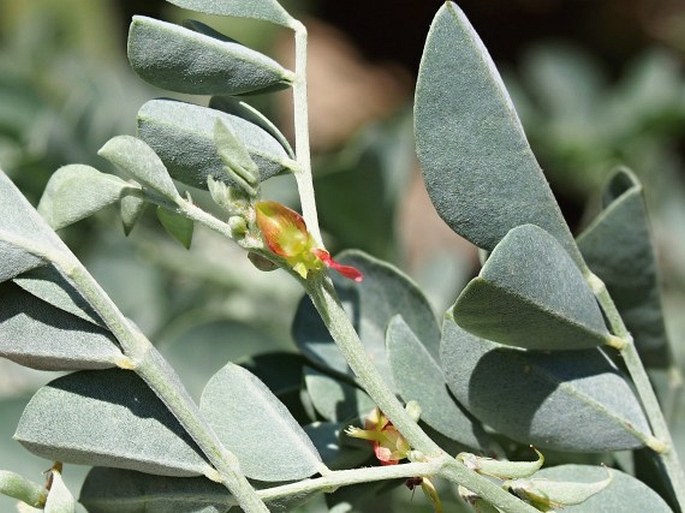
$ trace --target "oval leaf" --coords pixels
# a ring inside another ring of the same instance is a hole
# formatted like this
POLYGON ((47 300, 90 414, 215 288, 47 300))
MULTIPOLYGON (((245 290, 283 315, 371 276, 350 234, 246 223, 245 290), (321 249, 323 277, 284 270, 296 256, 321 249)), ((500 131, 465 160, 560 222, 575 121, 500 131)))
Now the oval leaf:
POLYGON ((108 160, 146 186, 174 201, 181 198, 160 157, 143 141, 132 136, 122 135, 111 139, 98 151, 98 155, 108 160))
POLYGON ((45 264, 43 259, 34 255, 31 251, 29 245, 39 247, 46 252, 55 251, 66 253, 70 252, 65 245, 11 181, 4 172, 0 169, 0 282, 10 279, 22 273, 45 264))
POLYGON ((82 486, 79 500, 90 513, 224 513, 236 502, 223 485, 201 477, 175 478, 145 474, 130 470, 96 467, 89 472, 82 486))
POLYGON ((33 397, 24 410, 14 437, 31 452, 47 459, 78 464, 109 466, 162 475, 183 477, 204 475, 209 466, 194 443, 166 407, 135 373, 118 369, 100 371, 81 371, 57 379, 40 389, 33 397))
POLYGON ((583 483, 593 483, 601 481, 607 477, 607 471, 611 476, 611 481, 606 488, 579 504, 563 507, 563 513, 588 513, 609 512, 632 513, 673 513, 671 509, 659 495, 642 482, 631 476, 618 470, 584 465, 562 465, 544 469, 535 474, 536 478, 546 479, 556 481, 571 481, 583 483))
POLYGON ((40 370, 62 370, 97 369, 115 367, 117 361, 122 360, 123 355, 111 333, 90 322, 54 307, 30 294, 12 282, 0 283, 0 355, 22 365, 40 370))
POLYGON ((221 0, 168 0, 169 2, 182 8, 207 14, 225 16, 230 16, 244 18, 249 18, 263 20, 288 27, 293 27, 295 21, 283 8, 276 0, 261 0, 257 2, 253 0, 233 0, 229 1, 221 0))
POLYGON ((192 94, 225 94, 234 95, 286 88, 291 85, 293 74, 268 57, 224 37, 214 37, 205 30, 201 32, 144 16, 134 16, 129 30, 128 43, 128 57, 133 69, 142 79, 155 86, 177 92, 192 94))
POLYGON ((448 317, 444 323, 441 351, 444 372, 449 387, 459 401, 475 416, 498 431, 520 442, 554 450, 568 451, 599 452, 638 448, 650 430, 647 421, 631 388, 608 358, 598 349, 548 353, 525 351, 504 346, 469 334, 448 317))
MULTIPOLYGON (((393 383, 385 347, 385 332, 390 319, 399 313, 415 333, 420 334, 422 343, 435 359, 439 360, 439 327, 428 302, 416 285, 405 275, 390 265, 359 251, 345 251, 336 258, 341 264, 354 266, 364 274, 364 280, 360 283, 355 283, 332 273, 331 277, 343 304, 370 357, 389 385, 393 383)), ((350 373, 346 362, 309 299, 305 297, 300 303, 293 323, 293 333, 297 343, 304 355, 317 363, 325 365, 339 372, 350 373)))
POLYGON ((287 409, 264 384, 248 371, 230 362, 209 380, 203 392, 200 403, 200 409, 224 445, 238 457, 241 469, 247 477, 263 481, 285 481, 305 478, 325 469, 314 445, 287 409))
POLYGON ((183 183, 207 190, 207 177, 211 175, 215 179, 230 183, 230 179, 224 170, 224 164, 217 151, 214 138, 214 128, 218 119, 231 128, 244 144, 252 159, 260 170, 261 179, 265 180, 287 168, 292 162, 281 144, 263 129, 241 118, 213 109, 171 100, 152 100, 143 105, 138 114, 138 132, 140 137, 150 145, 166 165, 172 177, 183 183))
POLYGON ((120 203, 120 213, 125 235, 128 236, 131 232, 138 220, 142 215, 147 205, 146 201, 136 195, 127 195, 122 197, 120 203))
POLYGON ((488 444, 487 436, 479 423, 464 411, 462 406, 457 404, 448 391, 444 376, 440 365, 426 349, 399 314, 392 319, 387 331, 387 350, 392 376, 402 398, 406 402, 417 401, 421 408, 421 420, 445 436, 473 448, 487 448, 488 444))
POLYGON ((96 212, 122 198, 127 192, 137 190, 133 186, 116 176, 103 173, 90 166, 79 164, 72 164, 61 167, 51 176, 37 208, 39 213, 43 216, 53 229, 58 230, 92 215, 96 212))
POLYGON ((470 282, 459 296, 453 310, 455 320, 463 328, 479 336, 505 344, 533 349, 558 350, 590 348, 611 342, 611 336, 605 325, 601 311, 590 288, 568 254, 552 236, 537 226, 525 225, 511 230, 496 247, 486 262, 479 276, 470 282))
POLYGON ((554 236, 580 266, 584 265, 554 197, 530 148, 507 91, 485 47, 462 11, 452 2, 446 2, 437 14, 430 29, 420 66, 415 99, 415 119, 417 152, 428 191, 436 210, 452 229, 481 248, 492 250, 511 228, 527 223, 539 225, 554 236))
POLYGON ((652 242, 646 208, 640 183, 634 175, 626 170, 621 170, 615 174, 607 185, 603 201, 604 209, 594 222, 578 237, 578 245, 590 269, 604 282, 636 344, 645 365, 664 367, 669 365, 671 359, 664 322, 660 293, 656 258, 652 242))

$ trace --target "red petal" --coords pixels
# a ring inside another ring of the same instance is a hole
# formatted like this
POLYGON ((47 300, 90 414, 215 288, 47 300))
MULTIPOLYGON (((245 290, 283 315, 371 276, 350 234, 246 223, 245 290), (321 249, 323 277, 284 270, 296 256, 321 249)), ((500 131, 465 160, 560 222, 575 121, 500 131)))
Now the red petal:
POLYGON ((312 252, 328 267, 336 271, 343 276, 357 282, 361 282, 363 279, 363 275, 359 270, 352 266, 344 265, 337 262, 331 257, 328 251, 321 249, 313 249, 312 252))

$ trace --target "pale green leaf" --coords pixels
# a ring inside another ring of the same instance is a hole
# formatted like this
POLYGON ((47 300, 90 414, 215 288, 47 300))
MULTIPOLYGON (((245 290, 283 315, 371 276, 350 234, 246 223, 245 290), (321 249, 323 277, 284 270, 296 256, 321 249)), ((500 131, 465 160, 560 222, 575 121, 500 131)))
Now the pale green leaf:
POLYGON ((222 485, 201 477, 175 478, 140 473, 135 471, 110 468, 96 467, 90 471, 82 487, 79 500, 91 513, 225 513, 234 502, 227 489, 222 485))
POLYGON ((404 402, 417 401, 421 409, 421 420, 445 436, 472 448, 487 448, 489 443, 488 438, 479 422, 471 417, 452 397, 448 391, 444 375, 439 364, 411 330, 400 315, 392 317, 386 334, 388 357, 394 381, 404 402))
POLYGON ((26 271, 45 264, 44 260, 31 252, 29 245, 39 248, 44 252, 68 253, 69 251, 61 240, 35 210, 2 170, 0 170, 0 282, 10 279, 26 271))
POLYGON ((626 325, 634 339, 641 356, 646 365, 664 367, 670 364, 670 352, 664 323, 657 266, 642 188, 636 177, 627 170, 619 170, 607 185, 603 200, 603 211, 578 238, 578 245, 589 267, 606 285, 626 325))
POLYGON ((210 379, 202 394, 200 408, 204 416, 224 445, 238 457, 241 469, 247 477, 263 481, 285 481, 305 478, 325 469, 313 444, 287 409, 264 384, 248 371, 230 362, 210 379))
POLYGON ((580 349, 598 346, 610 342, 610 336, 593 293, 581 273, 568 254, 552 236, 537 226, 525 225, 511 230, 495 248, 477 277, 469 283, 459 296, 453 310, 454 319, 463 328, 479 336, 505 344, 533 349, 556 350, 580 349))
POLYGON ((261 179, 265 180, 277 174, 293 164, 281 143, 261 127, 234 115, 224 113, 218 110, 170 100, 152 100, 143 105, 138 114, 138 135, 153 148, 167 167, 172 177, 181 182, 198 188, 207 189, 207 177, 211 175, 216 180, 231 182, 224 169, 224 164, 218 153, 214 138, 214 128, 218 119, 231 128, 244 144, 252 159, 260 170, 261 179))
MULTIPOLYGON (((393 383, 385 347, 385 332, 390 319, 397 314, 401 315, 435 360, 439 360, 439 326, 428 302, 416 285, 405 275, 394 267, 359 251, 345 251, 335 258, 343 264, 355 266, 364 274, 364 280, 359 284, 333 273, 332 278, 342 302, 370 357, 388 384, 393 383)), ((293 334, 303 354, 312 360, 340 372, 351 373, 343 357, 309 299, 304 297, 299 306, 293 324, 293 334)))
POLYGON ((126 195, 120 199, 120 213, 125 235, 129 236, 135 225, 142 215, 148 203, 142 198, 137 195, 130 194, 132 195, 126 195))
POLYGON ((90 216, 96 212, 122 198, 128 192, 138 189, 116 176, 103 173, 90 166, 79 164, 70 164, 60 168, 51 176, 38 206, 38 211, 54 230, 60 229, 90 216))
POLYGON ((209 102, 209 107, 238 117, 263 129, 281 144, 291 159, 295 160, 295 154, 290 144, 287 139, 274 123, 258 110, 245 102, 229 96, 213 96, 209 102))
POLYGON ((428 191, 436 210, 452 229, 481 248, 492 250, 511 228, 524 224, 536 224, 552 234, 582 268, 582 260, 556 202, 530 148, 511 100, 485 47, 462 11, 452 2, 446 2, 438 12, 430 28, 420 67, 415 97, 415 118, 417 151, 428 191))
POLYGON ((192 27, 200 30, 194 30, 144 16, 134 16, 129 30, 128 43, 128 57, 134 71, 147 82, 161 88, 188 94, 222 94, 237 95, 285 88, 291 85, 293 74, 268 57, 220 35, 196 22, 192 27))
POLYGON ((343 422, 358 418, 364 418, 376 405, 364 391, 350 384, 335 379, 306 366, 304 370, 304 381, 309 396, 315 409, 326 421, 343 422))
POLYGON ((218 119, 215 125, 214 132, 214 138, 217 150, 220 157, 224 164, 225 171, 234 183, 244 192, 250 197, 255 198, 258 194, 257 190, 260 180, 259 169, 250 156, 244 143, 237 137, 232 129, 220 120, 218 119))
POLYGON ((539 449, 584 452, 601 452, 639 448, 650 430, 646 419, 631 387, 607 356, 598 349, 546 353, 512 348, 474 336, 463 330, 448 316, 444 321, 441 351, 443 368, 448 386, 457 399, 476 417, 499 432, 522 443, 532 444, 539 449))
POLYGON ((96 371, 80 371, 57 379, 40 389, 25 408, 15 434, 15 439, 36 455, 52 460, 78 464, 108 466, 162 475, 184 477, 204 475, 209 466, 194 443, 166 407, 152 391, 134 372, 117 369, 96 371))
POLYGON ((33 368, 47 370, 66 370, 107 368, 114 367, 123 356, 114 338, 110 332, 80 317, 74 316, 62 309, 56 308, 27 292, 12 282, 5 282, 0 285, 0 355, 22 365, 33 368))
POLYGON ((535 474, 536 478, 546 479, 556 481, 570 481, 582 483, 594 483, 606 479, 608 471, 612 480, 606 488, 579 504, 566 506, 561 510, 565 513, 598 513, 602 512, 621 513, 673 513, 671 509, 658 494, 636 478, 618 470, 586 465, 563 465, 544 469, 535 474))
POLYGON ((143 141, 132 136, 122 135, 111 139, 98 151, 98 155, 108 160, 140 182, 145 186, 161 194, 165 197, 174 201, 181 198, 164 164, 160 158, 151 147, 143 141))
POLYGON ((160 222, 167 232, 187 249, 189 249, 191 245, 194 228, 194 222, 182 215, 171 211, 162 207, 158 207, 155 211, 160 222))
POLYGON ((293 27, 295 21, 283 8, 276 0, 261 0, 257 1, 251 0, 168 0, 169 2, 182 8, 207 14, 245 18, 249 18, 263 20, 288 27, 293 27))

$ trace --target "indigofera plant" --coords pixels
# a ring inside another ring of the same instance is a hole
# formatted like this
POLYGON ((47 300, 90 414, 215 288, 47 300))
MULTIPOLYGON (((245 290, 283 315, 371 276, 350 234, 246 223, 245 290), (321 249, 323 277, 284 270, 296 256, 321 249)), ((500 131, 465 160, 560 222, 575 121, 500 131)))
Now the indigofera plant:
POLYGON ((29 368, 69 371, 38 390, 25 408, 14 436, 26 449, 55 463, 45 487, 8 470, 0 472, 0 492, 50 513, 74 511, 75 501, 61 479, 62 464, 92 465, 78 500, 91 513, 170 511, 202 513, 289 511, 323 493, 322 510, 361 511, 357 505, 402 482, 412 490, 419 485, 437 513, 457 504, 481 512, 530 513, 560 509, 571 512, 674 513, 685 509, 685 480, 667 425, 641 359, 669 366, 653 253, 639 181, 627 170, 619 169, 608 185, 602 212, 578 239, 574 239, 529 146, 509 96, 483 44, 458 6, 448 1, 439 10, 429 31, 421 64, 414 107, 416 147, 425 182, 435 209, 451 228, 484 251, 484 267, 438 319, 421 289, 396 267, 357 250, 345 251, 334 259, 325 248, 319 227, 311 170, 307 114, 307 31, 274 0, 169 0, 196 13, 263 20, 294 30, 296 65, 293 71, 197 21, 183 26, 136 16, 129 31, 128 60, 143 80, 175 92, 211 96, 207 105, 154 98, 139 109, 137 137, 117 136, 98 151, 123 177, 75 163, 55 171, 36 211, 4 173, 0 173, 0 355, 29 368), (173 368, 143 331, 127 318, 55 232, 118 202, 127 236, 151 204, 165 230, 188 249, 198 224, 239 245, 260 270, 283 268, 306 292, 293 319, 293 335, 301 355, 263 354, 245 366, 230 361, 210 377, 197 403, 173 368), (293 88, 294 150, 278 128, 243 96, 293 88), (293 174, 303 214, 263 196, 261 183, 278 174, 293 174), (651 480, 662 483, 657 493, 644 483, 620 451, 648 454, 657 464, 651 480), (285 376, 308 401, 304 412, 294 410, 278 384, 285 376), (611 468, 567 463, 597 452, 611 468), (217 209, 211 212, 193 200, 197 188, 207 190, 217 209), (521 456, 532 443, 537 458, 532 462, 521 456), (541 468, 548 450, 557 465, 541 468))

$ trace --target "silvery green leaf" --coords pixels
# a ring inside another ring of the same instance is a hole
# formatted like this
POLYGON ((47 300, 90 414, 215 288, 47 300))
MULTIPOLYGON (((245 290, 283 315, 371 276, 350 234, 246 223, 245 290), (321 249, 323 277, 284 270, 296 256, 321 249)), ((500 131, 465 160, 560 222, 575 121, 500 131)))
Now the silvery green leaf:
POLYGON ((251 198, 257 197, 260 178, 259 169, 250 156, 244 143, 235 134, 232 129, 220 120, 217 120, 214 130, 214 138, 218 153, 224 164, 225 171, 236 185, 238 187, 251 198))
POLYGON ((376 406, 364 391, 352 385, 333 378, 306 366, 304 372, 304 382, 310 398, 314 407, 321 416, 328 421, 343 422, 359 417, 363 418, 376 406))
POLYGON ((161 194, 165 197, 175 202, 180 196, 163 162, 151 147, 142 140, 131 136, 121 135, 111 139, 98 151, 98 155, 108 160, 146 186, 161 194))
POLYGON ((58 378, 40 389, 26 406, 13 437, 34 454, 51 460, 79 464, 123 468, 160 475, 184 477, 204 475, 210 467, 196 445, 166 407, 146 384, 134 372, 117 369, 95 371, 81 371, 58 378))
POLYGON ((222 485, 202 477, 173 478, 142 473, 130 470, 100 467, 96 467, 90 471, 82 487, 79 500, 90 513, 167 513, 172 511, 176 513, 225 513, 234 502, 227 489, 222 485))
POLYGON ((603 199, 603 211, 578 238, 578 245, 589 267, 606 285, 626 325, 634 339, 641 356, 646 365, 662 367, 670 365, 670 356, 661 303, 657 265, 642 188, 637 178, 629 170, 621 169, 611 179, 607 185, 603 199))
POLYGON ((247 477, 262 481, 285 481, 305 478, 325 469, 317 450, 287 409, 259 379, 240 366, 229 363, 211 378, 204 389, 200 402, 200 408, 204 416, 224 445, 238 457, 241 469, 247 477))
POLYGON ((539 449, 584 452, 601 452, 639 448, 650 431, 648 423, 633 390, 608 357, 599 349, 556 352, 525 351, 509 347, 474 336, 460 328, 448 315, 443 325, 442 365, 449 388, 458 400, 478 419, 501 433, 522 443, 532 444, 539 449))
POLYGON ((0 355, 24 366, 44 370, 100 369, 114 367, 124 356, 111 333, 87 320, 50 305, 11 282, 0 283, 0 355))
MULTIPOLYGON (((393 383, 385 347, 385 330, 392 316, 400 314, 435 360, 439 361, 439 327, 427 299, 409 278, 394 267, 359 251, 345 251, 336 258, 340 263, 358 268, 364 274, 364 280, 358 284, 332 273, 332 278, 342 302, 372 360, 388 383, 393 383)), ((343 373, 350 372, 345 361, 309 299, 304 297, 299 306, 293 324, 293 334, 303 354, 312 360, 343 373)))
POLYGON ((583 349, 611 343, 612 337, 605 325, 601 311, 589 286, 578 268, 555 238, 535 225, 524 225, 512 229, 493 250, 478 276, 467 285, 458 298, 453 310, 454 319, 460 326, 476 335, 504 344, 539 350, 556 350, 583 349))
POLYGON ((214 138, 214 128, 218 119, 231 128, 242 141, 251 157, 260 170, 261 179, 265 180, 294 165, 288 154, 279 141, 262 128, 240 117, 209 108, 171 100, 152 100, 143 105, 138 114, 138 135, 150 145, 163 161, 173 178, 185 184, 207 190, 207 177, 211 175, 216 180, 231 182, 224 169, 224 164, 217 151, 214 138))
POLYGON ((120 205, 120 213, 125 235, 129 235, 133 229, 138 220, 142 215, 148 203, 143 198, 136 195, 130 194, 121 198, 120 205))
POLYGON ((393 379, 404 402, 417 401, 421 408, 421 420, 445 436, 473 448, 488 448, 488 438, 479 422, 471 417, 452 397, 448 391, 444 375, 439 364, 418 339, 400 315, 391 318, 386 334, 388 357, 393 379))
POLYGON ((197 23, 189 28, 143 16, 134 16, 129 30, 128 43, 128 57, 134 71, 147 82, 161 88, 183 93, 204 95, 211 94, 237 95, 281 89, 290 86, 294 75, 269 57, 222 36, 201 24, 197 23))
POLYGON ((207 14, 225 16, 230 16, 242 18, 249 18, 262 20, 288 27, 292 27, 295 21, 283 8, 276 0, 262 0, 258 1, 250 0, 168 0, 169 2, 182 8, 207 14))
POLYGON ((209 102, 209 107, 235 116, 262 128, 277 140, 283 147, 291 159, 295 160, 295 154, 289 142, 280 130, 262 113, 247 103, 238 99, 227 96, 213 96, 209 102))
POLYGON ((609 471, 612 480, 606 488, 579 504, 566 506, 561 510, 565 513, 593 513, 604 512, 637 513, 674 513, 671 509, 659 495, 639 480, 621 471, 594 466, 569 464, 542 469, 534 477, 556 481, 573 481, 583 483, 594 483, 605 479, 609 471))
POLYGON ((90 166, 79 164, 70 164, 60 168, 51 176, 38 206, 38 211, 54 230, 60 229, 88 217, 105 207, 119 200, 129 191, 138 189, 115 175, 103 173, 90 166))
POLYGON ((68 249, 61 240, 35 210, 2 170, 0 170, 0 282, 10 279, 22 273, 46 263, 43 259, 32 253, 31 248, 34 246, 45 252, 69 253, 68 249))
POLYGON ((159 206, 155 211, 160 222, 167 232, 187 249, 189 249, 191 245, 194 228, 194 222, 182 215, 164 208, 159 206))
POLYGON ((485 47, 462 11, 452 2, 445 2, 435 17, 428 35, 419 71, 414 108, 417 150, 428 192, 437 211, 452 229, 481 248, 492 250, 511 228, 524 224, 536 224, 552 234, 580 267, 584 265, 554 197, 530 148, 508 93, 485 47))

